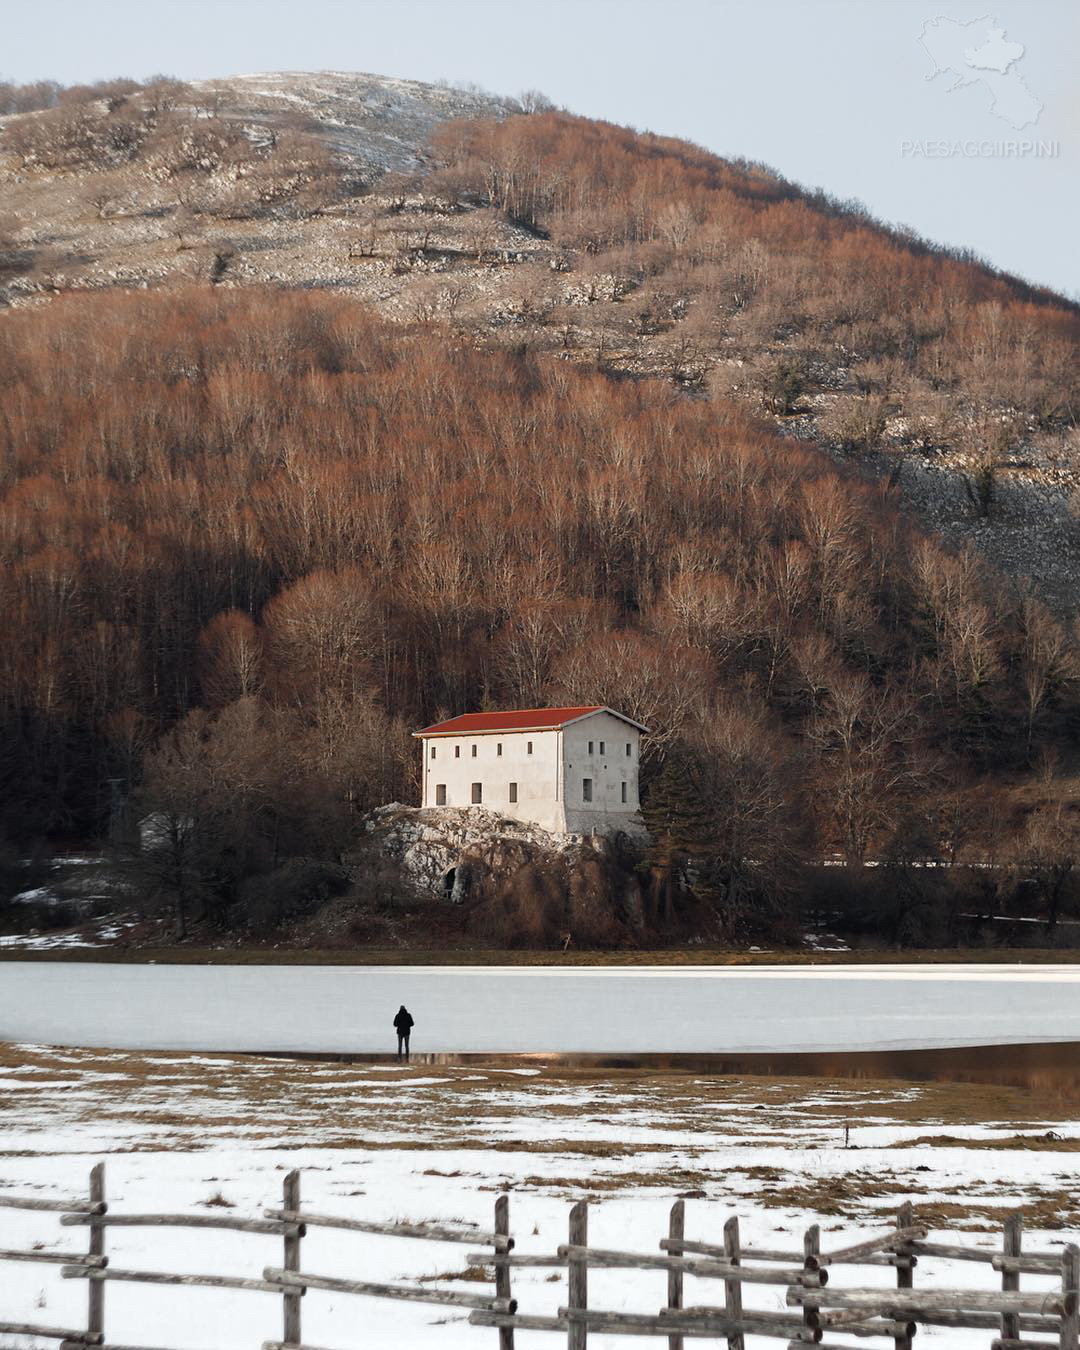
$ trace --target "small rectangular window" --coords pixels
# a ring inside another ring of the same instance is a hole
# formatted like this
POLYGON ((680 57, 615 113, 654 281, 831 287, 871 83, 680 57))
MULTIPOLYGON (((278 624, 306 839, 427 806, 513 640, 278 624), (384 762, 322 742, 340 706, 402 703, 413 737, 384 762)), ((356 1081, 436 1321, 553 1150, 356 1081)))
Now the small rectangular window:
POLYGON ((606 752, 606 745, 604 741, 600 741, 599 746, 599 752, 602 757, 606 752))
POLYGON ((445 784, 438 784, 436 787, 436 805, 444 807, 447 803, 447 790, 445 784))
POLYGON ((477 757, 477 746, 474 742, 471 747, 471 755, 473 758, 477 757))
POLYGON ((460 746, 455 745, 454 750, 455 758, 460 758, 460 746))
POLYGON ((631 743, 626 743, 625 748, 626 757, 630 757, 632 754, 632 748, 631 743))
POLYGON ((511 782, 509 785, 509 803, 517 803, 518 799, 518 786, 516 782, 511 782))
POLYGON ((430 751, 430 757, 433 761, 436 757, 436 746, 432 744, 430 751))
POLYGON ((621 783, 621 800, 623 804, 627 803, 627 784, 625 781, 621 783))
POLYGON ((527 744, 527 755, 533 755, 533 744, 530 740, 527 744))
POLYGON ((582 798, 584 802, 591 802, 593 798, 592 795, 593 782, 591 778, 584 778, 582 781, 582 798))
POLYGON ((590 740, 588 743, 588 754, 591 755, 594 753, 594 742, 590 740))
POLYGON ((497 743, 497 757, 501 757, 503 750, 502 743, 497 743))
POLYGON ((472 804, 482 804, 482 783, 473 783, 471 786, 471 800, 472 804))

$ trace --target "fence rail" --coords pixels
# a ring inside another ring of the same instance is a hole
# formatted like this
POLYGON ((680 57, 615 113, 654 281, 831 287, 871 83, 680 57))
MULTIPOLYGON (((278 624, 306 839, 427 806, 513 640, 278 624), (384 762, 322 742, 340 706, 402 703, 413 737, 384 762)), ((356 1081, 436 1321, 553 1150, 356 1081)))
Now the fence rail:
POLYGON ((253 1217, 111 1212, 106 1201, 104 1164, 92 1169, 86 1199, 58 1200, 0 1194, 0 1209, 56 1214, 61 1228, 87 1228, 86 1252, 0 1249, 0 1262, 36 1262, 59 1265, 61 1278, 86 1282, 86 1326, 76 1329, 0 1320, 0 1336, 32 1336, 58 1342, 61 1350, 146 1350, 106 1341, 105 1290, 110 1281, 205 1287, 270 1294, 282 1299, 282 1338, 262 1343, 262 1350, 317 1350, 302 1338, 302 1301, 308 1290, 446 1306, 468 1311, 470 1325, 498 1333, 499 1350, 513 1350, 516 1330, 564 1335, 568 1350, 587 1350, 589 1333, 664 1339, 668 1350, 685 1350, 688 1340, 724 1340, 728 1350, 745 1350, 746 1337, 772 1338, 795 1350, 809 1344, 832 1350, 877 1344, 892 1350, 910 1350, 920 1326, 988 1331, 987 1350, 1080 1350, 1080 1247, 1070 1244, 1061 1251, 1024 1251, 1021 1215, 1007 1216, 999 1250, 931 1240, 908 1204, 900 1207, 894 1226, 832 1251, 823 1250, 818 1226, 808 1228, 797 1251, 742 1245, 737 1217, 725 1221, 722 1244, 686 1237, 686 1203, 676 1200, 656 1252, 625 1251, 588 1245, 588 1202, 580 1201, 570 1210, 566 1241, 552 1253, 516 1253, 507 1194, 496 1198, 491 1231, 437 1223, 403 1224, 310 1212, 302 1207, 300 1172, 292 1171, 284 1179, 281 1207, 253 1217), (491 1293, 464 1292, 430 1283, 380 1283, 311 1272, 302 1268, 302 1241, 309 1228, 472 1246, 465 1261, 494 1280, 491 1293), (281 1263, 265 1265, 259 1274, 181 1274, 114 1267, 105 1249, 110 1228, 215 1229, 282 1238, 281 1263), (590 1304, 589 1271, 617 1269, 667 1274, 667 1303, 654 1311, 603 1309, 590 1304), (520 1310, 511 1290, 512 1270, 558 1268, 567 1270, 566 1303, 553 1315, 520 1310), (1000 1289, 914 1288, 919 1261, 981 1263, 1000 1276, 1000 1289), (895 1287, 839 1286, 837 1271, 860 1266, 895 1269, 895 1287), (784 1308, 744 1306, 759 1285, 784 1290, 784 1308), (1037 1292, 1020 1286, 1024 1275, 1054 1279, 1055 1287, 1037 1292), (689 1281, 706 1281, 706 1298, 688 1300, 689 1281), (710 1288, 721 1300, 708 1302, 710 1288))

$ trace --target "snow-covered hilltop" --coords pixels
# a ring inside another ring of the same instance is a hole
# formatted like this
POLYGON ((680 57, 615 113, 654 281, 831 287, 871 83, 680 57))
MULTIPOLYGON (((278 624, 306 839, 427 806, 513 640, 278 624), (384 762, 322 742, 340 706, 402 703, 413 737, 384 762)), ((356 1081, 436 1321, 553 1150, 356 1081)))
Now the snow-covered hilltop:
POLYGON ((368 171, 412 171, 420 165, 422 150, 437 124, 461 117, 501 117, 519 109, 515 100, 492 95, 477 89, 442 83, 433 84, 365 73, 343 72, 272 72, 193 82, 189 87, 213 108, 220 103, 222 114, 237 121, 275 125, 285 117, 307 134, 317 136, 334 153, 350 157, 368 171))
MULTIPOLYGON (((461 118, 501 119, 523 110, 518 101, 467 88, 358 73, 272 72, 187 83, 164 81, 99 90, 100 96, 0 118, 0 307, 33 304, 66 292, 131 287, 268 284, 344 291, 393 319, 413 320, 420 298, 414 293, 433 268, 457 267, 476 274, 455 278, 469 294, 490 289, 491 259, 532 260, 538 242, 506 221, 487 221, 478 232, 465 209, 429 211, 419 187, 429 138, 441 124, 461 118), (392 178, 384 198, 379 185, 388 174, 392 178)), ((513 287, 505 284, 484 302, 507 307, 513 287)))

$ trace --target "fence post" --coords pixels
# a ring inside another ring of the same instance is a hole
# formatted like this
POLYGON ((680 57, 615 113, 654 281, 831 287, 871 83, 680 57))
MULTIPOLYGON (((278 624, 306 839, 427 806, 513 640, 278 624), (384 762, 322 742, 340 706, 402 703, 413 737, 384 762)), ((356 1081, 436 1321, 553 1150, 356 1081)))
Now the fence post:
MULTIPOLYGON (((303 1291, 298 1289, 286 1289, 283 1295, 283 1344, 300 1346, 301 1342, 301 1302, 303 1291)), ((283 1267, 286 1271, 299 1272, 301 1268, 301 1250, 302 1226, 296 1222, 290 1224, 284 1236, 283 1245, 283 1267)), ((292 1170, 285 1177, 283 1183, 283 1210, 290 1212, 299 1212, 301 1203, 300 1174, 299 1170, 292 1170)))
MULTIPOLYGON (((740 1266, 741 1250, 739 1223, 737 1216, 733 1216, 726 1221, 724 1228, 724 1245, 726 1258, 731 1265, 740 1266)), ((725 1281, 725 1309, 728 1317, 733 1321, 740 1321, 742 1317, 742 1287, 739 1281, 725 1281)), ((728 1350, 744 1350, 744 1337, 741 1331, 728 1335, 728 1350)))
MULTIPOLYGON (((683 1305, 683 1274, 681 1270, 670 1269, 668 1273, 667 1286, 667 1305, 669 1309, 681 1309, 683 1305)), ((670 1211, 668 1237, 674 1241, 681 1241, 685 1235, 685 1202, 681 1199, 674 1202, 670 1211)), ((682 1334, 671 1334, 668 1339, 669 1350, 683 1350, 684 1340, 682 1334)), ((685 1254, 679 1249, 669 1248, 668 1255, 681 1257, 685 1254)))
MULTIPOLYGON (((897 1245, 894 1252, 898 1258, 906 1258, 896 1268, 897 1289, 913 1289, 913 1256, 909 1243, 905 1242, 897 1245)), ((896 1221, 898 1229, 912 1226, 914 1221, 914 1212, 911 1202, 905 1202, 899 1208, 896 1221)), ((908 1329, 908 1323, 904 1322, 904 1330, 895 1336, 895 1350, 912 1350, 912 1337, 908 1329)))
MULTIPOLYGON (((587 1291, 588 1281, 587 1257, 568 1260, 568 1312, 587 1309, 588 1303, 587 1291)), ((588 1239, 588 1201, 580 1201, 571 1208, 569 1219, 568 1241, 571 1246, 586 1247, 588 1239)), ((568 1350, 587 1350, 587 1323, 568 1318, 568 1350)))
POLYGON ((1069 1243, 1064 1249, 1062 1261, 1062 1300, 1066 1307, 1060 1322, 1060 1347, 1064 1350, 1075 1350, 1080 1332, 1080 1313, 1077 1308, 1078 1291, 1080 1291, 1080 1247, 1069 1243))
MULTIPOLYGON (((809 1272, 819 1270, 818 1258, 820 1254, 820 1227, 815 1223, 807 1229, 804 1235, 803 1245, 804 1255, 804 1271, 809 1272)), ((810 1329, 816 1328, 819 1318, 817 1311, 804 1306, 803 1311, 803 1320, 804 1326, 810 1329)))
MULTIPOLYGON (((91 1211, 91 1221, 89 1227, 88 1253, 93 1256, 105 1257, 105 1226, 93 1221, 96 1215, 103 1215, 106 1211, 105 1163, 99 1163, 91 1169, 89 1184, 89 1199, 91 1211)), ((99 1344, 104 1341, 105 1283, 102 1279, 93 1279, 91 1270, 88 1282, 88 1305, 87 1326, 88 1336, 99 1344)))
MULTIPOLYGON (((1003 1233, 1003 1256, 1020 1258, 1022 1250, 1022 1216, 1019 1211, 1006 1217, 1003 1233)), ((1001 1324, 1001 1335, 1003 1339, 1019 1340, 1020 1336, 1019 1313, 1002 1313, 1001 1324)), ((1020 1273, 1002 1270, 1001 1287, 1003 1292, 1014 1292, 1020 1290, 1020 1273)))
MULTIPOLYGON (((509 1210, 509 1195, 504 1193, 497 1197, 495 1204, 495 1234, 509 1239, 510 1233, 509 1210)), ((511 1274, 509 1265, 499 1263, 498 1258, 495 1267, 495 1289, 496 1297, 511 1299, 511 1274)), ((503 1326, 499 1328, 499 1350, 514 1350, 514 1327, 503 1326)), ((508 1256, 509 1242, 496 1244, 495 1253, 496 1258, 508 1256)))

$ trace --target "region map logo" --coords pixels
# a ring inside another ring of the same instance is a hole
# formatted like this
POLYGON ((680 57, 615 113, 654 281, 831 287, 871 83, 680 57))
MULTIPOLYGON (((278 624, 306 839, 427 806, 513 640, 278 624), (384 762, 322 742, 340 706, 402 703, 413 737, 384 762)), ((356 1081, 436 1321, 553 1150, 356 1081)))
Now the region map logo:
MULTIPOLYGON (((943 83, 948 94, 967 90, 967 96, 983 98, 987 113, 1017 131, 1036 125, 1044 107, 1016 68, 1026 52, 1023 43, 1011 39, 991 14, 965 22, 942 16, 926 20, 917 39, 934 65, 925 81, 943 83)), ((904 141, 902 147, 903 155, 916 158, 1058 156, 1058 142, 1030 138, 986 139, 904 141)))

